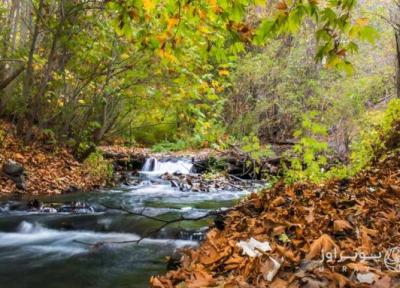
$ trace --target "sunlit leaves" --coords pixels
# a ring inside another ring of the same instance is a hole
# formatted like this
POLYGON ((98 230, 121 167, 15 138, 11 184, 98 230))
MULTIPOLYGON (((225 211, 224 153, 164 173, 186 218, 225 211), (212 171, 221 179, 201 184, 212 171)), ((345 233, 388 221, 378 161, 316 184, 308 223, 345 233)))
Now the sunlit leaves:
MULTIPOLYGON (((246 24, 245 19, 248 7, 254 5, 265 6, 265 1, 251 0, 238 0, 234 1, 220 0, 183 1, 161 0, 140 0, 116 4, 113 0, 109 6, 118 13, 118 28, 122 33, 129 34, 134 33, 138 41, 153 49, 170 49, 166 55, 175 54, 175 58, 167 57, 174 61, 181 57, 177 54, 184 55, 190 51, 195 53, 205 61, 209 61, 210 57, 219 61, 225 61, 228 55, 243 52, 243 46, 238 46, 239 42, 252 42, 258 45, 263 44, 268 40, 282 34, 295 33, 299 30, 305 19, 312 19, 318 27, 316 38, 321 43, 316 58, 321 61, 325 58, 336 67, 344 65, 336 65, 340 59, 345 63, 347 55, 356 51, 354 45, 348 50, 345 46, 346 38, 363 40, 372 42, 376 35, 373 30, 368 24, 368 19, 364 18, 352 20, 351 13, 358 1, 352 0, 332 0, 325 2, 313 0, 305 1, 278 1, 274 7, 275 12, 268 19, 262 19, 257 27, 252 27, 246 24), (143 28, 140 33, 132 31, 131 24, 126 21, 133 22, 143 28), (227 50, 227 46, 233 46, 233 48, 227 50)), ((165 54, 158 51, 159 56, 165 54)))
POLYGON ((156 6, 157 2, 157 0, 142 0, 143 2, 143 6, 144 10, 148 13, 152 12, 156 6))
POLYGON ((209 118, 216 106, 221 107, 221 95, 229 85, 231 69, 223 65, 235 61, 240 54, 253 45, 268 45, 269 40, 297 33, 305 23, 315 28, 316 32, 314 36, 317 41, 316 60, 323 63, 325 67, 341 70, 348 74, 353 73, 353 67, 349 59, 350 55, 358 51, 358 40, 373 42, 376 35, 366 19, 362 17, 355 20, 352 16, 357 0, 337 0, 325 1, 309 0, 299 1, 279 0, 268 6, 264 0, 200 0, 196 1, 176 0, 131 0, 129 1, 109 1, 109 11, 115 17, 114 26, 119 35, 125 35, 137 49, 148 51, 158 59, 160 75, 167 71, 173 85, 166 86, 161 94, 182 101, 182 107, 177 108, 177 115, 184 115, 178 118, 190 125, 196 125, 188 120, 194 112, 193 105, 202 104, 200 110, 209 118), (256 21, 249 21, 247 15, 257 6, 256 21), (267 7, 273 10, 266 12, 267 7), (220 85, 212 85, 216 82, 220 85))

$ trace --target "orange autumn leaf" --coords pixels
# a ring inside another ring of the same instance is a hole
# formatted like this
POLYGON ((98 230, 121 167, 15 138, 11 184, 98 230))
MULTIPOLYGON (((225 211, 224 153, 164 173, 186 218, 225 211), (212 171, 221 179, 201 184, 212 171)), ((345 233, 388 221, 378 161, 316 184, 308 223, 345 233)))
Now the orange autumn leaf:
POLYGON ((173 29, 177 24, 179 21, 179 19, 174 17, 173 18, 169 18, 167 22, 167 30, 169 31, 173 29))
POLYGON ((348 221, 344 220, 335 220, 333 225, 334 229, 334 231, 339 232, 341 232, 347 230, 352 230, 353 228, 352 226, 348 221))
POLYGON ((336 249, 337 252, 341 251, 340 250, 339 246, 335 243, 329 235, 325 234, 323 234, 320 238, 316 239, 310 246, 309 251, 306 257, 307 260, 311 260, 322 254, 333 250, 336 249))
POLYGON ((370 271, 370 267, 368 265, 361 263, 350 263, 346 264, 347 267, 352 270, 359 272, 368 272, 370 271))
POLYGON ((280 1, 282 2, 278 2, 276 5, 276 8, 279 10, 287 10, 288 8, 288 7, 285 1, 280 1))
POLYGON ((187 287, 190 288, 202 288, 211 286, 215 284, 216 282, 210 274, 205 271, 196 271, 192 273, 190 277, 190 283, 187 284, 187 287))

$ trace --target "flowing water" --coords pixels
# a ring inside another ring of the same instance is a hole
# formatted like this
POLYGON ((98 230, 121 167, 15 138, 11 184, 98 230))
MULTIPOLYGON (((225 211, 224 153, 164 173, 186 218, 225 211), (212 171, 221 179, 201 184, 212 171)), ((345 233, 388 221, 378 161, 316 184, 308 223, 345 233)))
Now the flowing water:
POLYGON ((27 199, 15 201, 5 198, 0 207, 0 287, 15 288, 34 287, 48 288, 93 287, 148 287, 148 278, 153 275, 166 272, 165 258, 173 253, 175 249, 187 246, 195 246, 203 237, 210 219, 202 221, 177 223, 153 233, 162 223, 144 217, 131 215, 112 207, 123 207, 128 210, 164 219, 173 219, 183 214, 188 217, 200 216, 212 209, 231 206, 248 192, 244 191, 217 191, 208 193, 192 192, 182 192, 172 187, 170 183, 154 177, 167 172, 190 173, 191 165, 188 160, 160 161, 153 159, 147 161, 139 178, 134 185, 125 185, 104 191, 80 194, 72 194, 40 198, 44 206, 39 210, 33 201, 26 207, 27 199), (133 241, 144 238, 138 245, 133 241))

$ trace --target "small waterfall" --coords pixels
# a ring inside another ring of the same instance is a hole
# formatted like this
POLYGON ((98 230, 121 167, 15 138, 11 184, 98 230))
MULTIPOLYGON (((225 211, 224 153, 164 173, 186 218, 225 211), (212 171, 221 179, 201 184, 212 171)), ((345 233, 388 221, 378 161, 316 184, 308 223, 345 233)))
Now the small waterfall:
POLYGON ((156 158, 152 157, 151 157, 147 159, 146 159, 145 163, 142 169, 143 173, 144 172, 154 171, 154 169, 156 166, 157 162, 158 162, 156 158))
POLYGON ((162 175, 166 173, 172 174, 176 173, 183 174, 188 174, 191 172, 193 165, 190 161, 185 159, 163 160, 158 160, 153 157, 146 159, 145 163, 142 169, 141 174, 147 175, 158 176, 162 175))

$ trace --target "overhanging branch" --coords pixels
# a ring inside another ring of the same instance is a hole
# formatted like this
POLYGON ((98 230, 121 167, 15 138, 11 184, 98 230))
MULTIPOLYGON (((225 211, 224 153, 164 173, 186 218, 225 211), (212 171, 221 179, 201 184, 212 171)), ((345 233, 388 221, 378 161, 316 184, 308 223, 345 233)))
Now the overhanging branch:
POLYGON ((182 213, 178 218, 167 220, 145 214, 146 206, 139 212, 132 211, 128 208, 121 206, 114 207, 102 204, 105 208, 110 209, 122 211, 130 215, 141 217, 162 223, 161 225, 142 236, 138 239, 134 240, 118 241, 102 241, 91 243, 75 240, 75 242, 97 248, 109 244, 124 244, 133 243, 138 244, 144 240, 144 239, 154 235, 159 232, 164 228, 170 225, 181 222, 186 221, 199 221, 211 217, 226 215, 228 213, 234 210, 240 209, 242 207, 241 205, 231 208, 226 209, 222 209, 210 211, 201 216, 197 217, 185 217, 182 213))

